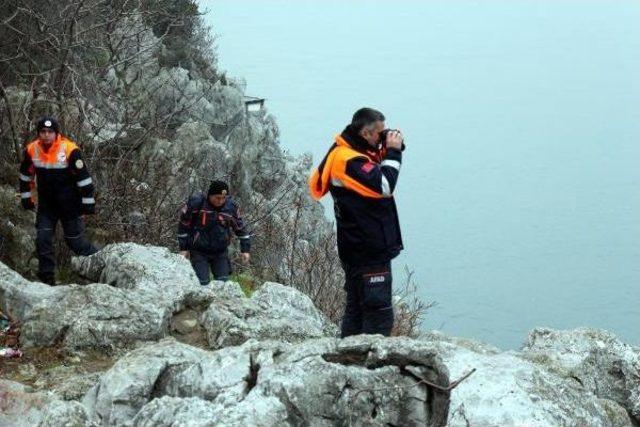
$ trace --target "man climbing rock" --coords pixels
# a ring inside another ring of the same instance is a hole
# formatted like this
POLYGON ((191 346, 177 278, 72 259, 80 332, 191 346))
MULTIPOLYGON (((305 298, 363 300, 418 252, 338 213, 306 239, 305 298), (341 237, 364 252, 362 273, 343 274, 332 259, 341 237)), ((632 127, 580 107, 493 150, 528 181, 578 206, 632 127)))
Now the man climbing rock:
POLYGON ((193 267, 201 285, 207 285, 210 280, 210 270, 216 280, 227 280, 232 271, 228 253, 228 249, 233 233, 240 239, 241 260, 245 265, 250 259, 250 237, 242 220, 238 206, 228 194, 230 189, 225 181, 212 181, 207 194, 203 192, 190 198, 182 207, 178 230, 178 240, 181 255, 190 258, 193 267))
POLYGON ((52 117, 43 117, 36 124, 38 138, 26 145, 21 165, 19 182, 22 208, 31 210, 37 207, 36 222, 36 249, 39 262, 38 277, 44 284, 55 285, 55 261, 53 240, 57 223, 61 222, 63 228, 65 242, 76 255, 91 255, 98 251, 83 235, 84 224, 81 215, 95 214, 94 185, 80 150, 76 144, 60 133, 60 124, 52 117), (37 206, 32 192, 37 189, 37 206))

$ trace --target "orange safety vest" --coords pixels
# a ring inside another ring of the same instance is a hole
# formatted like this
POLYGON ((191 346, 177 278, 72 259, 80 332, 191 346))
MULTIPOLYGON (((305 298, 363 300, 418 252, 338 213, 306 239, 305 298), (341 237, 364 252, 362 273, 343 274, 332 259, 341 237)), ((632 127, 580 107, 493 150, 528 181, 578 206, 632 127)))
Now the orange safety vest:
POLYGON ((68 160, 72 151, 78 148, 76 144, 59 134, 47 151, 45 151, 39 139, 35 140, 28 144, 26 150, 30 157, 36 169, 64 169, 68 168, 68 160))
POLYGON ((381 194, 374 191, 360 183, 346 173, 346 165, 352 158, 361 157, 368 159, 369 161, 378 163, 377 160, 366 154, 353 149, 349 143, 340 135, 335 136, 335 142, 318 168, 314 170, 308 182, 311 195, 316 201, 321 198, 328 192, 330 184, 339 187, 343 187, 365 197, 377 199, 386 198, 381 194))

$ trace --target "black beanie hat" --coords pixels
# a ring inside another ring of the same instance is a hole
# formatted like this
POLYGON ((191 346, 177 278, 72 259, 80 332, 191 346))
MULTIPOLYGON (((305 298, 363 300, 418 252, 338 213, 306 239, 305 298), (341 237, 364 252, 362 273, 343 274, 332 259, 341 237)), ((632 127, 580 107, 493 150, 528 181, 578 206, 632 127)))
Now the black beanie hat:
POLYGON ((44 129, 52 129, 55 133, 60 133, 60 127, 58 122, 55 118, 47 116, 43 116, 37 123, 36 129, 38 133, 39 132, 44 129))
POLYGON ((217 195, 221 194, 225 195, 228 194, 229 190, 227 183, 226 183, 222 181, 214 180, 211 184, 208 191, 208 195, 217 195))

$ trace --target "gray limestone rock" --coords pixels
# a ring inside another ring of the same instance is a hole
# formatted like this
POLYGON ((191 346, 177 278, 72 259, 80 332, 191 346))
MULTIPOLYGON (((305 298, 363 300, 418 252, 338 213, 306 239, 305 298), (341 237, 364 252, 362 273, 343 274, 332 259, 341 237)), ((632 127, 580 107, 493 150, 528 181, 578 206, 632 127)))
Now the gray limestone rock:
POLYGON ((108 348, 141 340, 157 340, 167 333, 169 322, 173 313, 184 308, 186 304, 207 304, 212 298, 211 291, 202 290, 188 261, 164 248, 148 247, 132 244, 107 245, 102 251, 89 257, 78 257, 73 259, 73 265, 79 273, 92 280, 104 282, 84 286, 74 285, 52 287, 36 282, 26 280, 4 265, 0 263, 0 308, 21 322, 21 345, 28 346, 60 344, 69 348, 108 348))
POLYGON ((33 212, 23 210, 20 205, 16 200, 16 189, 8 186, 0 186, 0 259, 19 271, 35 273, 36 262, 35 255, 35 216, 33 212))
POLYGON ((71 427, 80 427, 91 426, 85 407, 76 401, 69 402, 60 400, 51 392, 32 392, 30 388, 15 382, 0 379, 0 425, 16 427, 31 427, 35 426, 48 427, 66 426, 71 427))
POLYGON ((74 369, 55 369, 55 376, 76 375, 69 387, 49 387, 54 393, 34 393, 18 384, 2 382, 1 404, 10 409, 1 415, 0 424, 85 425, 91 421, 106 426, 205 425, 453 425, 579 425, 630 426, 638 412, 638 349, 623 344, 610 334, 590 329, 558 332, 544 329, 532 331, 522 352, 503 352, 491 346, 433 332, 418 340, 364 336, 336 339, 337 328, 321 315, 307 296, 292 288, 268 281, 247 298, 236 282, 214 282, 209 286, 200 286, 187 260, 162 248, 117 243, 90 257, 73 259, 77 272, 99 283, 51 287, 27 280, 0 263, 0 308, 22 322, 22 345, 58 344, 68 348, 116 348, 136 342, 138 346, 105 372, 78 376, 74 369), (170 325, 185 337, 200 333, 198 344, 222 349, 211 352, 164 338, 170 325), (449 376, 457 380, 474 367, 477 371, 448 392, 449 376), (82 403, 59 401, 59 396, 73 400, 89 386, 82 403), (16 419, 20 410, 27 415, 16 419))
POLYGON ((4 264, 0 262, 0 310, 19 320, 23 319, 35 306, 47 300, 59 297, 66 292, 60 288, 56 288, 37 282, 30 282, 4 264))
POLYGON ((164 248, 122 243, 107 246, 93 256, 72 258, 72 266, 81 275, 95 282, 85 286, 71 285, 52 287, 26 280, 5 266, 0 264, 0 308, 22 322, 22 345, 29 346, 60 344, 68 348, 110 348, 139 341, 157 340, 169 333, 169 325, 184 334, 204 327, 210 346, 215 348, 240 344, 251 338, 295 341, 337 334, 337 328, 321 315, 308 297, 293 288, 274 283, 266 283, 250 297, 246 298, 239 285, 233 282, 214 282, 209 286, 201 287, 188 261, 164 248), (191 323, 172 322, 171 318, 189 310, 196 314, 187 319, 191 323), (199 324, 193 324, 193 319, 198 320, 199 324))
POLYGON ((138 413, 131 424, 135 427, 172 427, 176 425, 188 425, 194 427, 210 427, 223 425, 232 426, 255 426, 264 427, 280 425, 287 425, 287 414, 286 407, 276 398, 268 397, 255 402, 243 401, 232 407, 226 408, 222 405, 213 403, 196 397, 186 398, 178 398, 165 396, 154 400, 144 406, 138 413))
POLYGON ((429 344, 408 339, 388 339, 378 336, 361 336, 342 340, 327 338, 296 344, 250 341, 239 347, 229 347, 213 352, 204 351, 168 339, 136 350, 127 355, 102 376, 100 381, 85 397, 84 402, 94 420, 102 425, 122 426, 132 420, 135 426, 166 425, 220 425, 382 425, 444 425, 448 407, 448 393, 438 391, 422 381, 430 381, 441 386, 448 386, 447 370, 429 344))
POLYGON ((211 348, 219 348, 232 345, 239 345, 251 338, 260 339, 271 339, 292 342, 332 335, 337 335, 337 328, 322 315, 315 307, 309 297, 290 287, 275 283, 267 282, 260 287, 250 298, 218 299, 209 306, 202 316, 201 322, 206 331, 207 339, 211 348))
POLYGON ((22 317, 21 342, 23 346, 45 346, 57 344, 69 348, 112 348, 118 345, 132 343, 138 340, 156 340, 162 337, 167 329, 170 313, 131 296, 129 292, 100 283, 95 283, 84 286, 74 285, 56 287, 54 295, 41 301, 22 317))
POLYGON ((172 312, 182 309, 183 302, 187 296, 199 290, 199 284, 191 266, 189 262, 179 255, 172 253, 166 248, 140 245, 131 243, 121 243, 108 245, 94 255, 87 257, 73 257, 72 266, 78 273, 92 281, 109 284, 114 287, 129 291, 132 298, 172 312))
MULTIPOLYGON (((208 187, 211 176, 211 171, 215 171, 220 177, 228 174, 232 163, 228 147, 223 143, 214 139, 206 122, 198 121, 187 121, 177 129, 175 138, 171 140, 153 139, 143 147, 140 155, 141 161, 148 162, 150 166, 143 179, 150 182, 160 179, 166 184, 167 199, 177 201, 185 201, 187 196, 208 187)), ((140 191, 144 193, 152 189, 141 187, 140 191)))
POLYGON ((337 327, 326 319, 317 309, 309 297, 301 292, 292 287, 272 282, 266 282, 252 294, 251 299, 261 306, 268 307, 271 314, 275 317, 285 318, 294 323, 303 323, 309 327, 319 330, 321 330, 330 335, 337 335, 338 331, 337 327))
POLYGON ((537 328, 530 333, 522 349, 523 357, 548 368, 569 380, 577 382, 600 398, 612 400, 620 404, 640 423, 640 349, 622 343, 614 334, 604 331, 585 328, 563 331, 558 331, 546 328, 537 328))
POLYGON ((497 349, 471 340, 449 337, 433 331, 422 338, 433 344, 449 370, 451 381, 457 380, 472 369, 477 370, 451 391, 451 400, 449 426, 483 425, 516 426, 582 425, 595 426, 631 426, 631 421, 623 407, 611 400, 600 399, 576 381, 563 378, 544 367, 530 361, 513 351, 501 352, 497 349))
POLYGON ((230 299, 247 298, 241 287, 239 283, 232 281, 217 281, 213 280, 208 286, 202 287, 205 289, 217 298, 230 299))
POLYGON ((80 403, 76 401, 64 401, 54 400, 46 408, 43 418, 38 427, 58 427, 62 426, 67 427, 87 427, 95 425, 89 420, 85 407, 80 403))
POLYGON ((81 400, 89 389, 97 383, 101 375, 101 372, 84 372, 83 369, 76 366, 66 366, 68 362, 37 373, 37 378, 33 383, 34 388, 40 391, 51 391, 57 395, 61 400, 81 400))

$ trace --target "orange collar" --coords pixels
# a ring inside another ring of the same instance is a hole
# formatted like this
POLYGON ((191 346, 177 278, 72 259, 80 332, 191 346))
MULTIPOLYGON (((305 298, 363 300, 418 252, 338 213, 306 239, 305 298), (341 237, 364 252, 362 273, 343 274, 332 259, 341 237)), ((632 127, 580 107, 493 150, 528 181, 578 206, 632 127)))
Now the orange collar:
POLYGON ((367 150, 363 152, 354 148, 349 142, 342 137, 343 136, 339 134, 335 136, 335 141, 336 145, 349 148, 355 151, 368 157, 371 161, 380 162, 380 155, 373 150, 367 150))

